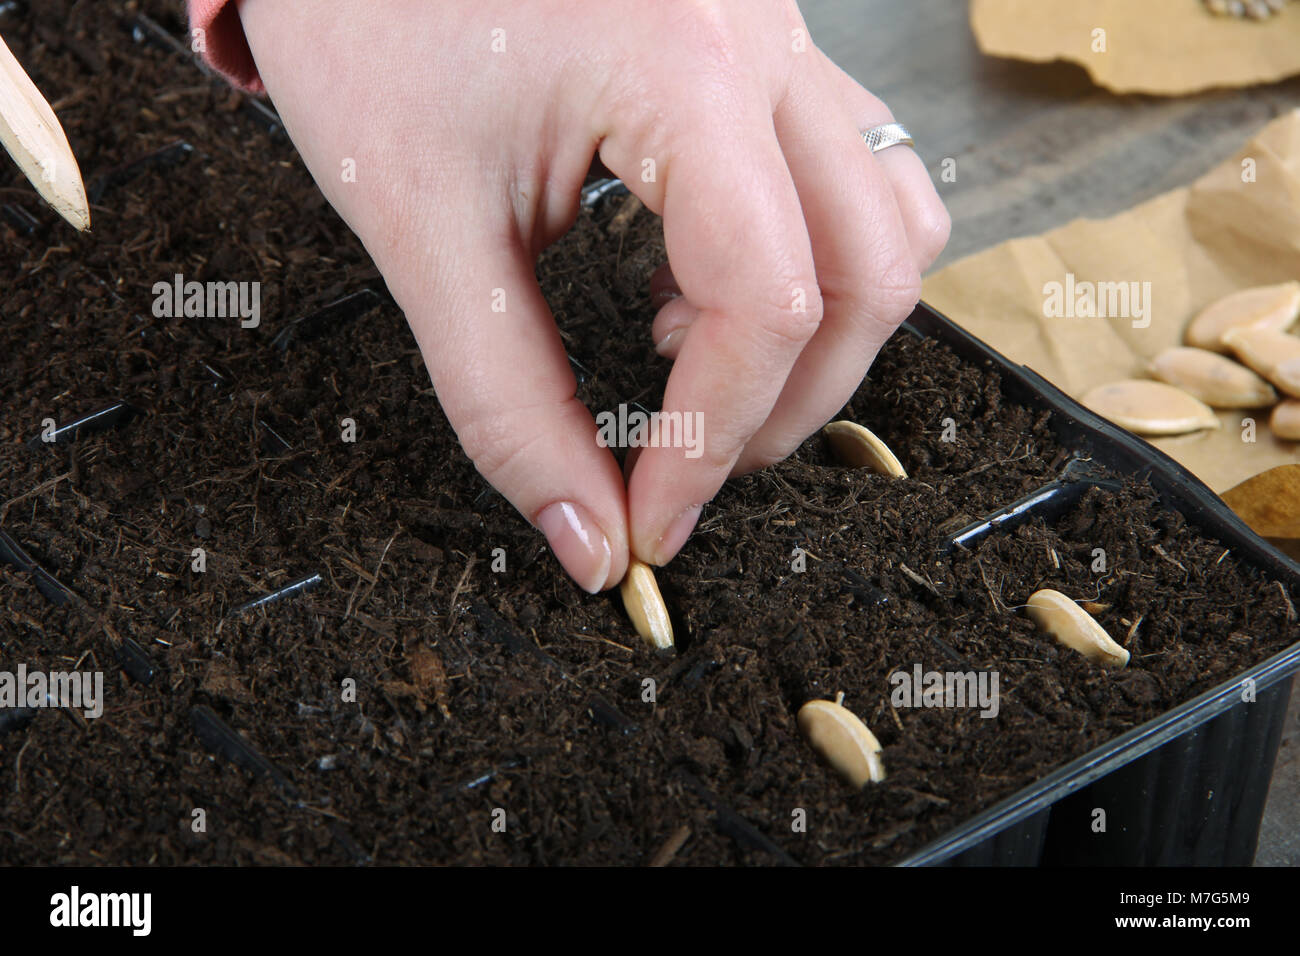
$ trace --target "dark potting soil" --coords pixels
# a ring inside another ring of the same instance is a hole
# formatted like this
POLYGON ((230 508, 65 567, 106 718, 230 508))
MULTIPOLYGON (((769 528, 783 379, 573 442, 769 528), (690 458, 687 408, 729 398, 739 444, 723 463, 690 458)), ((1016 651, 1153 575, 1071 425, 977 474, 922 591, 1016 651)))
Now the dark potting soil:
MULTIPOLYGON (((86 721, 50 709, 0 726, 0 861, 7 863, 645 863, 684 826, 676 864, 892 863, 1058 766, 1256 663, 1295 639, 1290 596, 1159 505, 1145 484, 1093 492, 1052 528, 1037 521, 945 558, 933 550, 943 533, 1053 478, 1070 453, 1051 438, 1045 418, 1002 400, 997 375, 905 334, 891 340, 843 415, 871 426, 900 456, 911 477, 896 480, 838 467, 816 437, 787 462, 729 484, 706 509, 696 535, 658 578, 677 626, 678 654, 656 658, 634 635, 615 593, 589 598, 570 583, 538 535, 468 464, 438 406, 411 336, 359 244, 327 207, 287 141, 260 128, 239 95, 200 75, 185 57, 131 38, 136 3, 47 2, 4 20, 5 38, 57 107, 88 182, 102 184, 91 236, 72 235, 10 169, 0 199, 38 220, 31 235, 6 213, 0 267, 0 528, 70 593, 13 564, 0 564, 0 669, 104 671, 105 714, 86 721), (840 693, 881 739, 888 780, 854 793, 800 739, 793 716, 804 701, 840 693), (1133 654, 1127 670, 1103 671, 1037 633, 1018 607, 1041 586, 1105 605, 1098 618, 1133 654), (153 316, 153 285, 179 273, 188 279, 261 282, 262 323, 153 316), (996 717, 972 707, 892 707, 891 673, 986 670, 1000 678, 996 717), (140 413, 57 444, 28 446, 48 418, 62 425, 122 400, 140 413), (238 606, 314 574, 319 584, 246 612, 238 606), (131 641, 156 673, 123 673, 118 654, 131 641), (294 321, 365 288, 377 293, 311 322, 294 321), (180 139, 191 144, 138 167, 128 164, 180 139), (342 420, 355 421, 356 442, 342 440, 342 420)), ((573 357, 588 370, 579 394, 595 410, 635 401, 655 408, 670 367, 652 351, 647 278, 665 256, 658 220, 609 199, 544 256, 537 270, 573 357)), ((183 31, 173 4, 137 5, 175 34, 183 31)))

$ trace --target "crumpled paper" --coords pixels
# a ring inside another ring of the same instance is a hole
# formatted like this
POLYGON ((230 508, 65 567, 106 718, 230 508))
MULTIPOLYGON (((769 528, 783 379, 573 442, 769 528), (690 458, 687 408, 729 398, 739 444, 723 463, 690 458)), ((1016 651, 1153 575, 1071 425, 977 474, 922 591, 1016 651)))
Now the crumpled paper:
POLYGON ((1284 553, 1300 561, 1300 465, 1286 465, 1266 471, 1222 493, 1223 500, 1258 534, 1284 553))
MULTIPOLYGON (((1039 236, 1012 240, 954 263, 926 278, 923 299, 1014 361, 1028 365, 1077 399, 1092 387, 1125 378, 1146 378, 1146 363, 1163 349, 1182 344, 1183 331, 1194 314, 1214 300, 1239 289, 1300 279, 1300 112, 1300 108, 1272 121, 1233 156, 1188 187, 1166 193, 1107 220, 1078 220, 1039 236), (1082 283, 1094 283, 1092 318, 1082 283)), ((1267 425, 1270 409, 1218 411, 1221 428, 1183 436, 1149 439, 1219 493, 1269 468, 1300 461, 1300 444, 1274 439, 1267 425)))
POLYGON ((1210 15, 1199 0, 971 0, 970 21, 980 49, 987 54, 1036 62, 1064 60, 1082 64, 1096 84, 1116 92, 1180 95, 1221 87, 1236 87, 1272 82, 1300 73, 1300 5, 1293 4, 1271 19, 1261 22, 1210 15))

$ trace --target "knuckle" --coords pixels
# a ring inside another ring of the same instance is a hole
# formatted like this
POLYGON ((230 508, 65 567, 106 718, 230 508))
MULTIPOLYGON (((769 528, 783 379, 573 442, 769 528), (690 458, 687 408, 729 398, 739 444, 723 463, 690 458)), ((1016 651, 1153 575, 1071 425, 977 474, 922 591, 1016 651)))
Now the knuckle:
POLYGON ((706 64, 727 69, 734 68, 738 61, 740 50, 740 36, 732 22, 731 12, 727 3, 722 0, 675 0, 672 17, 679 35, 685 38, 706 64))
POLYGON ((743 463, 746 473, 761 470, 785 460, 801 444, 797 442, 787 449, 779 449, 768 447, 756 450, 746 450, 746 455, 743 463))
POLYGON ((933 204, 929 204, 919 217, 917 225, 919 242, 921 247, 918 251, 923 261, 923 267, 927 267, 936 260, 946 246, 951 233, 952 224, 950 215, 942 203, 936 200, 933 204))
POLYGON ((712 472, 724 475, 728 474, 741 454, 745 443, 743 438, 732 436, 722 436, 706 442, 700 460, 706 469, 712 472))
POLYGON ((758 304, 756 320, 761 331, 784 345, 805 346, 821 325, 825 310, 823 295, 816 281, 804 279, 779 284, 775 287, 778 291, 758 304))
POLYGON ((895 254, 882 265, 873 284, 872 299, 877 304, 881 314, 889 319, 900 321, 910 313, 920 299, 922 290, 922 282, 918 265, 910 254, 895 254))
POLYGON ((521 445, 513 440, 514 434, 503 416, 491 415, 478 418, 465 423, 457 430, 459 440, 466 455, 474 464, 478 471, 490 480, 501 473, 521 452, 521 445))
POLYGON ((456 433, 465 453, 480 473, 493 482, 527 466, 533 460, 532 449, 547 434, 543 425, 547 415, 555 416, 560 414, 562 403, 547 403, 543 406, 522 406, 506 410, 494 409, 475 416, 460 424, 456 433))

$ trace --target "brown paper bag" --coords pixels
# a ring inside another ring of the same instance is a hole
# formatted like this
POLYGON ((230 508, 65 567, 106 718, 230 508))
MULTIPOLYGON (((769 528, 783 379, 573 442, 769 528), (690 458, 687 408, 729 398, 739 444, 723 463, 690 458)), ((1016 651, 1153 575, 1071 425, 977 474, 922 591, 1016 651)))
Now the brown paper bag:
POLYGON ((1264 22, 1211 16, 1198 0, 971 0, 970 20, 980 49, 987 54, 1038 62, 1066 60, 1081 64, 1096 83, 1115 92, 1178 95, 1219 87, 1236 87, 1276 81, 1300 72, 1300 5, 1294 5, 1264 22))

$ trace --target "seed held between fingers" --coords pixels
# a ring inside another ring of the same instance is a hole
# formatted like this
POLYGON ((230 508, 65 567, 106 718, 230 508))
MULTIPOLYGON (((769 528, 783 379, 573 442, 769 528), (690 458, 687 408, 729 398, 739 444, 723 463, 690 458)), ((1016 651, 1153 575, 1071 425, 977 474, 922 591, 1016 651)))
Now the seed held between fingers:
POLYGON ((620 586, 620 592, 627 612, 638 634, 653 648, 660 651, 675 648, 671 621, 651 567, 632 557, 625 577, 620 586))
POLYGON ((1220 428, 1220 423, 1210 406, 1184 391, 1166 383, 1134 379, 1106 384, 1092 389, 1080 399, 1081 403, 1098 414, 1139 435, 1178 435, 1202 429, 1220 428))
POLYGON ((1121 668, 1128 664, 1130 652, 1115 642, 1098 622, 1074 601, 1061 592, 1050 589, 1041 589, 1030 596, 1025 612, 1040 629, 1051 635, 1060 643, 1105 666, 1121 668))
POLYGON ((1182 389, 1199 400, 1215 408, 1255 408, 1269 406, 1277 402, 1277 394, 1271 385, 1253 371, 1220 354, 1206 350, 1188 347, 1173 347, 1160 353, 1151 361, 1150 370, 1152 375, 1166 383, 1182 389))
POLYGON ((1271 286, 1250 288, 1233 293, 1210 304, 1191 321, 1185 333, 1186 345, 1218 352, 1227 352, 1228 348, 1222 339, 1224 334, 1235 328, 1259 327, 1281 332, 1289 328, 1300 316, 1300 281, 1293 281, 1271 286))
POLYGON ((907 474, 901 463, 884 442, 862 425, 845 420, 828 423, 823 429, 823 434, 827 437, 838 460, 852 468, 865 467, 876 472, 906 479, 907 474))
POLYGON ((880 755, 882 749, 877 739, 858 717, 842 706, 843 693, 839 693, 835 702, 820 699, 806 702, 797 713, 797 726, 813 748, 824 758, 854 787, 860 789, 870 782, 882 782, 885 778, 885 770, 880 755))

